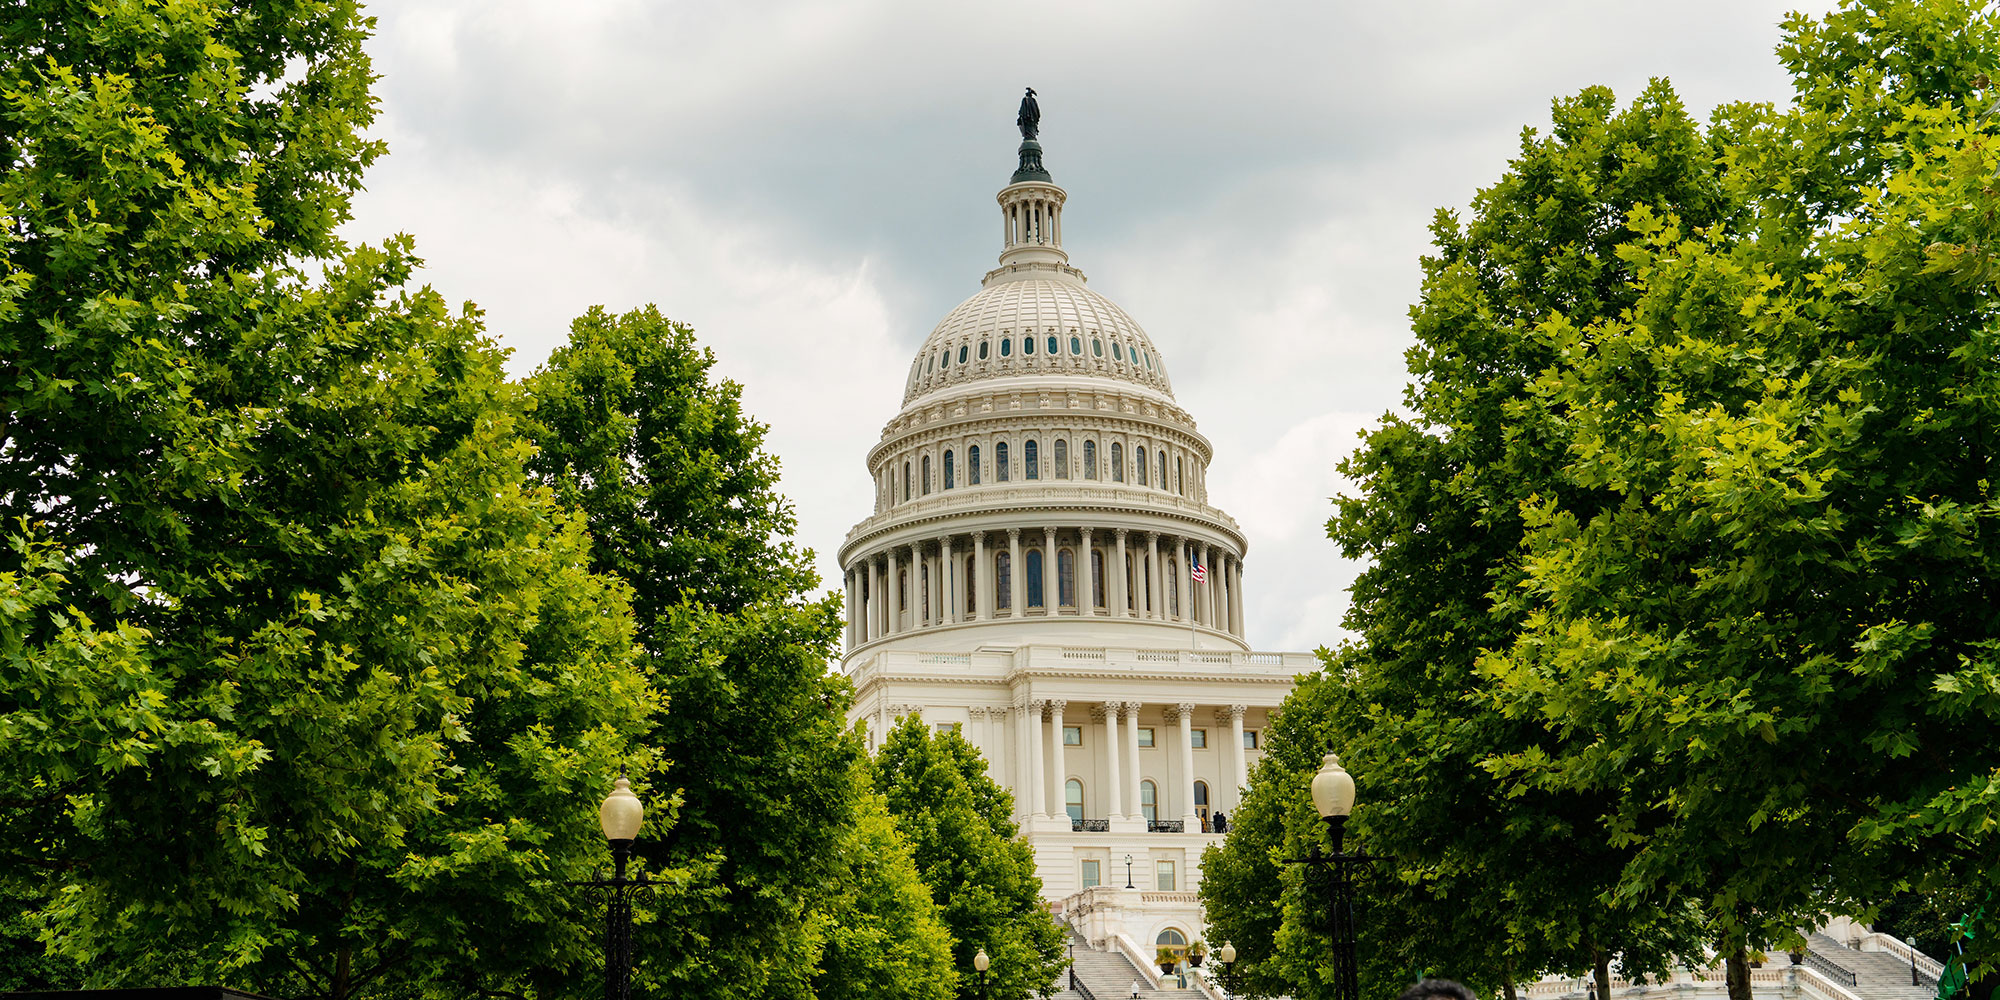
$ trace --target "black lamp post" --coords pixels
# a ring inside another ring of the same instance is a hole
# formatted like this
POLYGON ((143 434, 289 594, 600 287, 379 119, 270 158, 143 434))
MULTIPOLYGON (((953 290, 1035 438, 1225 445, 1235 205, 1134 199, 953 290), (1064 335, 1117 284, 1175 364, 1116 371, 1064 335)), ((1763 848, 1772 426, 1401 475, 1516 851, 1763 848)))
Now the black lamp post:
POLYGON ((1356 928, 1353 913, 1353 878, 1356 867, 1378 859, 1360 852, 1343 853, 1345 826, 1355 801, 1355 784, 1333 753, 1327 753, 1310 786, 1315 808, 1327 825, 1332 851, 1325 854, 1317 844, 1309 856, 1292 860, 1297 863, 1329 867, 1332 875, 1331 927, 1334 956, 1334 1000, 1359 1000, 1356 928))
POLYGON ((1125 889, 1131 889, 1135 888, 1132 879, 1132 868, 1133 860, 1132 855, 1128 854, 1123 857, 1128 870, 1128 880, 1125 889))
POLYGON ((974 968, 979 974, 979 982, 980 996, 984 999, 987 995, 987 973, 990 966, 990 959, 982 946, 974 956, 973 961, 974 968))
POLYGON ((1230 941, 1225 940, 1224 944, 1215 952, 1215 956, 1221 968, 1221 978, 1226 989, 1233 990, 1234 983, 1232 974, 1233 964, 1238 954, 1230 941))
POLYGON ((642 873, 636 878, 626 878, 626 871, 632 848, 643 819, 643 806, 630 789, 628 780, 622 776, 615 781, 613 790, 600 806, 600 824, 612 850, 615 867, 611 879, 595 879, 571 883, 605 889, 607 897, 605 1000, 629 1000, 631 955, 631 895, 635 889, 650 886, 654 881, 642 873))

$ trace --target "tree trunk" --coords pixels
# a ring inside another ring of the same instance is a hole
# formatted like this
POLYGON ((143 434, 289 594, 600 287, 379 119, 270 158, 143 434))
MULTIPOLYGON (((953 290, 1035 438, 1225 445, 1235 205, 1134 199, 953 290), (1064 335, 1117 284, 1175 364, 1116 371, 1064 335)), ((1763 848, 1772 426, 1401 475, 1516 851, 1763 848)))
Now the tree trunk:
POLYGON ((1729 1000, 1752 1000, 1749 963, 1746 946, 1739 944, 1725 951, 1725 964, 1727 988, 1729 1000))
POLYGON ((1610 1000, 1610 988, 1609 955, 1594 944, 1591 949, 1594 969, 1593 970, 1596 987, 1596 993, 1598 1000, 1610 1000))
POLYGON ((1518 1000, 1517 990, 1514 972, 1514 962, 1510 954, 1505 958, 1503 968, 1503 1000, 1518 1000))

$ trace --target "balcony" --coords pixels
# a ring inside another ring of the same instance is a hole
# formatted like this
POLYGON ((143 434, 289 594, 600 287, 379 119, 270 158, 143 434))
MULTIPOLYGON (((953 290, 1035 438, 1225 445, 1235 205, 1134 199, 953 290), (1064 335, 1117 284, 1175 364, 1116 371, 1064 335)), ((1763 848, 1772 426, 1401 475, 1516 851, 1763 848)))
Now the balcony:
POLYGON ((1148 820, 1147 829, 1149 833, 1183 833, 1185 825, 1184 820, 1148 820))
POLYGON ((1071 823, 1072 832, 1109 832, 1109 820, 1102 818, 1097 819, 1077 818, 1072 818, 1071 823))

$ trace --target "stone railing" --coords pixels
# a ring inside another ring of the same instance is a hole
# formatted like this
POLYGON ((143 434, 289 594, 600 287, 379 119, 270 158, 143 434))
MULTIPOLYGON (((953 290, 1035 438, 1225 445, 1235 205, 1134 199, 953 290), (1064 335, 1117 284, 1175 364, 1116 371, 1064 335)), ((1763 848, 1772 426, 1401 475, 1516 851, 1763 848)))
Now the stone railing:
POLYGON ((990 652, 958 653, 897 649, 866 650, 849 661, 849 675, 858 680, 871 671, 881 670, 935 673, 948 670, 952 676, 987 674, 997 681, 1019 668, 1050 661, 1091 664, 1090 670, 1151 672, 1181 670, 1196 674, 1212 674, 1224 669, 1235 679, 1286 680, 1317 668, 1317 658, 1309 653, 1291 653, 1064 646, 1026 646, 990 652))
POLYGON ((1890 934, 1876 931, 1863 936, 1858 944, 1857 951, 1878 951, 1894 955, 1913 967, 1915 971, 1915 985, 1935 988, 1944 970, 1943 964, 1890 934))
POLYGON ((1240 538, 1242 529, 1230 515, 1207 504, 1175 493, 1128 485, 1077 485, 1075 480, 1042 481, 1038 480, 960 487, 899 503, 858 523, 844 538, 841 552, 858 539, 893 525, 945 513, 974 513, 989 509, 1004 509, 1026 505, 1062 507, 1111 507, 1139 512, 1156 511, 1169 512, 1215 525, 1240 538))

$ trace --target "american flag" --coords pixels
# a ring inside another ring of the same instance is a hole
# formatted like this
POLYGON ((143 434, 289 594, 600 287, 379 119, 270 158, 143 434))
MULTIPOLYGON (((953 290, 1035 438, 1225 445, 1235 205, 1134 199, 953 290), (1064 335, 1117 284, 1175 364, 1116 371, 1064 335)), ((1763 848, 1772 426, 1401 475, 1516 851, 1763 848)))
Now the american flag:
POLYGON ((1199 562, 1197 558, 1191 561, 1191 576, 1194 582, 1201 583, 1206 581, 1207 573, 1206 569, 1199 562))

